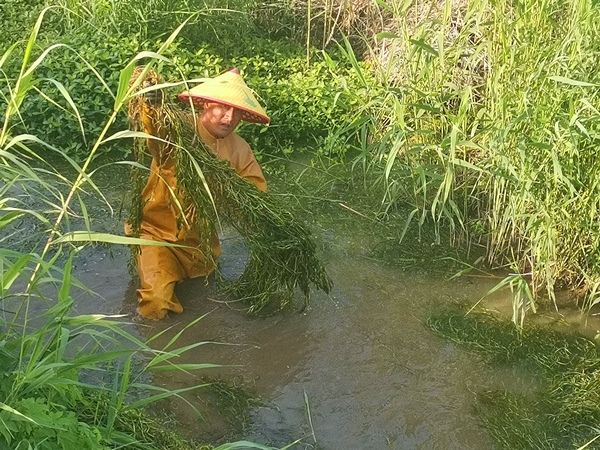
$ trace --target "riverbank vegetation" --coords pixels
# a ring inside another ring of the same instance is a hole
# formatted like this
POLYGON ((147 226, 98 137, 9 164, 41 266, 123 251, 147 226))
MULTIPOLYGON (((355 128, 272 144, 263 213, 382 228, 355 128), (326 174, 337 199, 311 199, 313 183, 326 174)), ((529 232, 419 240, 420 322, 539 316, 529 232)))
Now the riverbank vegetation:
MULTIPOLYGON (((75 376, 82 371, 101 367, 111 359, 72 357, 79 334, 94 338, 98 350, 111 333, 125 333, 107 317, 71 317, 69 259, 78 248, 64 239, 59 251, 60 237, 73 230, 93 229, 81 193, 84 189, 102 198, 92 179, 98 162, 129 156, 131 143, 107 137, 127 128, 126 115, 120 111, 126 92, 121 74, 133 58, 149 62, 170 82, 212 76, 236 66, 266 105, 273 125, 239 129, 267 167, 278 167, 274 161, 300 156, 312 164, 343 165, 378 197, 367 213, 390 228, 390 248, 401 248, 410 228, 435 230, 419 236, 436 244, 447 241, 464 251, 468 270, 498 270, 515 294, 514 322, 522 326, 525 313, 543 299, 553 302, 557 289, 571 289, 580 305, 589 308, 600 302, 600 235, 596 216, 600 208, 599 129, 599 4, 590 0, 456 0, 436 1, 388 0, 345 2, 334 0, 261 1, 157 0, 145 1, 7 0, 0 5, 3 36, 0 42, 0 110, 3 115, 0 148, 2 178, 0 204, 2 298, 5 311, 0 327, 3 334, 1 388, 7 390, 0 417, 12 426, 2 437, 27 443, 59 438, 49 419, 64 420, 64 427, 100 446, 128 432, 117 428, 119 414, 126 410, 126 371, 115 376, 121 393, 110 400, 101 424, 83 425, 68 409, 86 388, 75 376), (43 161, 58 157, 66 160, 76 173, 74 183, 43 161), (14 244, 32 243, 31 249, 17 251, 14 244), (35 219, 35 225, 24 227, 24 217, 35 219), (391 219, 401 210, 404 220, 391 219), (476 263, 468 258, 483 253, 476 263), (20 307, 9 309, 7 299, 20 307)), ((151 350, 127 336, 135 354, 151 350)), ((134 357, 123 353, 124 362, 134 357)))
MULTIPOLYGON (((117 85, 120 67, 141 50, 156 50, 176 25, 190 18, 177 41, 164 52, 175 64, 160 64, 161 73, 172 80, 200 78, 237 66, 266 104, 273 121, 270 127, 246 127, 240 131, 263 158, 303 152, 314 153, 377 175, 381 204, 373 206, 382 216, 396 208, 411 207, 408 220, 397 224, 399 242, 408 226, 431 222, 462 248, 484 248, 488 268, 501 268, 516 293, 515 323, 540 299, 555 300, 555 289, 572 288, 583 306, 597 303, 600 269, 596 256, 600 245, 595 218, 598 209, 596 152, 598 107, 596 64, 598 60, 598 5, 591 1, 445 1, 418 3, 407 0, 368 2, 307 1, 262 3, 253 1, 205 2, 94 2, 85 6, 77 1, 53 0, 57 8, 42 31, 44 42, 65 44, 50 53, 36 73, 39 87, 54 103, 28 95, 22 102, 23 128, 48 142, 67 136, 66 151, 81 159, 91 150, 80 125, 52 80, 60 81, 76 103, 87 134, 97 133, 114 106, 109 94, 80 57, 92 64, 110 88, 117 85)), ((16 0, 4 7, 15 36, 33 20, 35 8, 25 8, 16 0), (19 21, 9 20, 20 7, 26 10, 19 21)), ((124 115, 117 115, 115 129, 126 129, 124 115)), ((118 151, 127 152, 128 147, 117 144, 118 151)))
MULTIPOLYGON (((109 134, 110 126, 137 86, 128 87, 131 64, 126 64, 114 93, 99 73, 80 55, 81 60, 113 98, 113 110, 90 145, 89 152, 79 165, 59 142, 45 141, 33 134, 18 131, 28 123, 23 107, 25 96, 35 93, 38 100, 46 99, 58 105, 39 89, 35 71, 43 65, 47 54, 61 46, 57 43, 37 51, 39 32, 51 7, 42 10, 22 48, 12 45, 0 57, 3 80, 3 120, 0 126, 0 227, 3 231, 0 252, 0 296, 2 303, 0 322, 0 447, 15 449, 102 449, 115 448, 170 449, 214 448, 186 440, 168 427, 166 419, 147 412, 146 407, 167 398, 205 387, 203 383, 172 391, 151 384, 152 373, 175 371, 196 371, 217 366, 205 363, 177 364, 173 359, 206 343, 199 342, 177 349, 175 344, 179 336, 202 319, 195 319, 159 350, 148 345, 157 335, 144 342, 127 331, 120 315, 76 314, 71 288, 86 289, 72 277, 72 263, 81 247, 75 246, 76 240, 128 243, 117 236, 91 234, 91 220, 84 200, 88 187, 100 200, 105 198, 92 179, 93 173, 91 166, 97 151, 105 142, 117 139, 128 132, 109 134), (62 170, 53 166, 50 157, 62 159, 62 170), (20 68, 8 64, 16 50, 20 68), (78 240, 72 231, 83 226, 86 230, 78 240), (73 178, 64 169, 65 162, 70 167, 73 178)), ((69 109, 62 109, 75 117, 84 136, 86 128, 74 98, 59 80, 49 79, 69 109)), ((165 56, 160 55, 176 37, 180 27, 163 41, 157 52, 145 53, 148 67, 165 56)), ((257 444, 239 442, 216 448, 269 448, 257 444)))

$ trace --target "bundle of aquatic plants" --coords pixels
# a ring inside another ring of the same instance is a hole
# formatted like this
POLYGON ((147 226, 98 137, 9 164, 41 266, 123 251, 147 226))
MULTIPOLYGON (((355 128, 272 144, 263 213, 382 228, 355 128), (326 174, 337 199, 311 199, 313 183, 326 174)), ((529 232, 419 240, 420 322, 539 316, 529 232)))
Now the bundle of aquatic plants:
MULTIPOLYGON (((250 312, 257 312, 266 307, 279 309, 291 303, 298 287, 304 295, 304 308, 308 305, 311 284, 327 293, 331 290, 332 282, 317 255, 316 246, 308 230, 281 204, 272 195, 260 191, 250 182, 242 177, 223 160, 219 160, 201 140, 196 131, 195 116, 167 103, 162 103, 160 117, 168 131, 166 138, 172 145, 171 154, 175 162, 180 206, 179 222, 181 227, 191 227, 201 238, 200 250, 208 262, 215 262, 211 246, 212 238, 223 223, 233 227, 244 239, 250 250, 250 256, 243 273, 237 280, 226 284, 226 292, 239 300, 248 301, 250 312)), ((138 235, 143 213, 143 205, 138 173, 133 177, 137 190, 133 195, 130 222, 134 229, 134 235, 138 235)), ((139 114, 130 115, 133 129, 140 129, 139 114)), ((136 145, 139 160, 144 158, 143 143, 136 145)))

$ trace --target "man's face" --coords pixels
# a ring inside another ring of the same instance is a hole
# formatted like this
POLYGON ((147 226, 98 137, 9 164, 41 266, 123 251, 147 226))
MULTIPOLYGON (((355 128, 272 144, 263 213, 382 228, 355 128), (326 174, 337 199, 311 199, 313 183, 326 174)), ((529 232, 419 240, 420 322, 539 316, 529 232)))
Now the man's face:
POLYGON ((201 121, 205 128, 216 138, 224 138, 234 131, 241 119, 241 111, 233 107, 214 102, 206 102, 201 115, 201 121))

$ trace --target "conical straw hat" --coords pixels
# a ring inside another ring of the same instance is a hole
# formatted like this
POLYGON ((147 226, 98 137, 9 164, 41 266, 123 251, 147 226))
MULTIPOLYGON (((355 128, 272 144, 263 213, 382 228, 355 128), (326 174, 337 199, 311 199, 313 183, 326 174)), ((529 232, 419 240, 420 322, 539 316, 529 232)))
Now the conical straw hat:
POLYGON ((232 106, 242 111, 242 120, 255 123, 268 124, 270 120, 239 73, 236 69, 233 69, 180 94, 179 97, 185 103, 189 104, 191 99, 195 108, 199 109, 203 109, 205 102, 215 102, 227 105, 232 106))

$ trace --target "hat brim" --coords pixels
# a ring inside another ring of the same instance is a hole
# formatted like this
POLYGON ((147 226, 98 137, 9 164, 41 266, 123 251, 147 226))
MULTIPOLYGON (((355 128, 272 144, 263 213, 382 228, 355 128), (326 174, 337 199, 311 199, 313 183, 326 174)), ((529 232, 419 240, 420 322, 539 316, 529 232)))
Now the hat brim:
POLYGON ((270 124, 270 119, 266 116, 262 115, 238 105, 214 98, 205 96, 190 95, 189 93, 185 92, 178 95, 180 100, 189 105, 191 99, 195 109, 196 108, 203 111, 205 102, 211 102, 218 103, 233 107, 241 111, 242 111, 242 120, 253 123, 264 124, 270 124))

